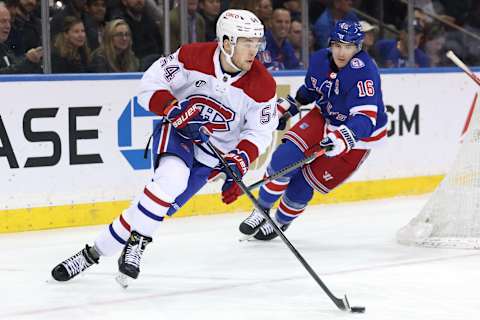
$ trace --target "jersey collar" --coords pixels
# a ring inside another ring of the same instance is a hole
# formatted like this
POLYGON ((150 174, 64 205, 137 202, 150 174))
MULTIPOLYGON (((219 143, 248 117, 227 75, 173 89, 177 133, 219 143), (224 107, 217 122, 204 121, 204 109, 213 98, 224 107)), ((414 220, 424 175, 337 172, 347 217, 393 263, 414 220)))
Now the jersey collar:
POLYGON ((244 75, 246 74, 246 71, 241 71, 238 73, 232 76, 232 75, 223 71, 220 62, 220 54, 221 50, 218 46, 214 54, 213 59, 215 74, 216 78, 224 83, 229 85, 238 80, 244 75))

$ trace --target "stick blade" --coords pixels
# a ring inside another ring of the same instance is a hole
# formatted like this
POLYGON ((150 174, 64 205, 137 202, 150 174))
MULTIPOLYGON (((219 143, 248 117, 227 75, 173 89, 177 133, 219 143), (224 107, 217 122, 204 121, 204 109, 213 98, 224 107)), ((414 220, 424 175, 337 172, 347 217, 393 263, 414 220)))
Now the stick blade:
POLYGON ((353 313, 364 313, 366 310, 366 308, 362 306, 353 306, 355 307, 351 307, 350 311, 353 313))

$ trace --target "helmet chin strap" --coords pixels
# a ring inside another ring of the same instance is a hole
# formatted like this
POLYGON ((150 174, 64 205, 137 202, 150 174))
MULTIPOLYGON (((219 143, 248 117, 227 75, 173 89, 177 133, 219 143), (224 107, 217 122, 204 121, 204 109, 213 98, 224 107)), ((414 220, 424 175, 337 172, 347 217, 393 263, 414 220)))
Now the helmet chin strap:
POLYGON ((243 70, 239 68, 235 65, 231 59, 233 56, 235 48, 235 45, 230 46, 232 47, 231 54, 228 54, 223 47, 223 43, 221 43, 220 46, 221 52, 225 55, 225 59, 228 64, 237 71, 241 71, 243 70))

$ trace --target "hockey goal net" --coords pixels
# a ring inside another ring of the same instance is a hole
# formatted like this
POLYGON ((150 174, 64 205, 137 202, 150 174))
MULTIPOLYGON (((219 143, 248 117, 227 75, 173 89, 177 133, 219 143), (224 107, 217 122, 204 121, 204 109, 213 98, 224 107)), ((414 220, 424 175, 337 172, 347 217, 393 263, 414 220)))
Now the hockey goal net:
POLYGON ((433 194, 418 216, 414 218, 404 227, 397 232, 397 241, 402 244, 435 247, 466 248, 480 249, 480 111, 478 95, 476 95, 467 123, 469 123, 459 152, 450 171, 433 194))

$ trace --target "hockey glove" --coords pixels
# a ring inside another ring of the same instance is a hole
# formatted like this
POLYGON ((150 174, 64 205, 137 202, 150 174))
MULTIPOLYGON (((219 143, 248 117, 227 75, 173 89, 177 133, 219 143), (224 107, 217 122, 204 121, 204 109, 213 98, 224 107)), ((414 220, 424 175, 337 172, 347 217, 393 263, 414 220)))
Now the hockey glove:
POLYGON ((178 103, 174 102, 166 111, 166 118, 178 132, 182 136, 188 139, 192 139, 194 143, 200 143, 208 141, 209 137, 212 133, 209 127, 200 115, 200 110, 188 100, 184 100, 178 103))
MULTIPOLYGON (((242 191, 233 178, 228 172, 227 169, 220 164, 214 168, 209 177, 209 181, 213 180, 221 174, 225 174, 226 178, 224 183, 222 187, 222 200, 225 204, 229 204, 233 202, 243 193, 242 191)), ((241 179, 245 175, 248 170, 249 165, 247 158, 243 153, 239 153, 236 149, 223 156, 230 169, 234 172, 237 177, 241 179)))
POLYGON ((278 98, 277 101, 277 109, 280 115, 279 122, 277 128, 277 130, 284 130, 286 126, 286 124, 289 118, 299 113, 299 109, 297 105, 297 103, 293 97, 289 95, 288 94, 286 98, 278 98))
POLYGON ((332 132, 328 133, 326 137, 320 142, 320 146, 326 150, 325 155, 328 157, 334 157, 345 154, 351 150, 354 146, 356 141, 353 133, 346 125, 340 125, 338 129, 332 132))

